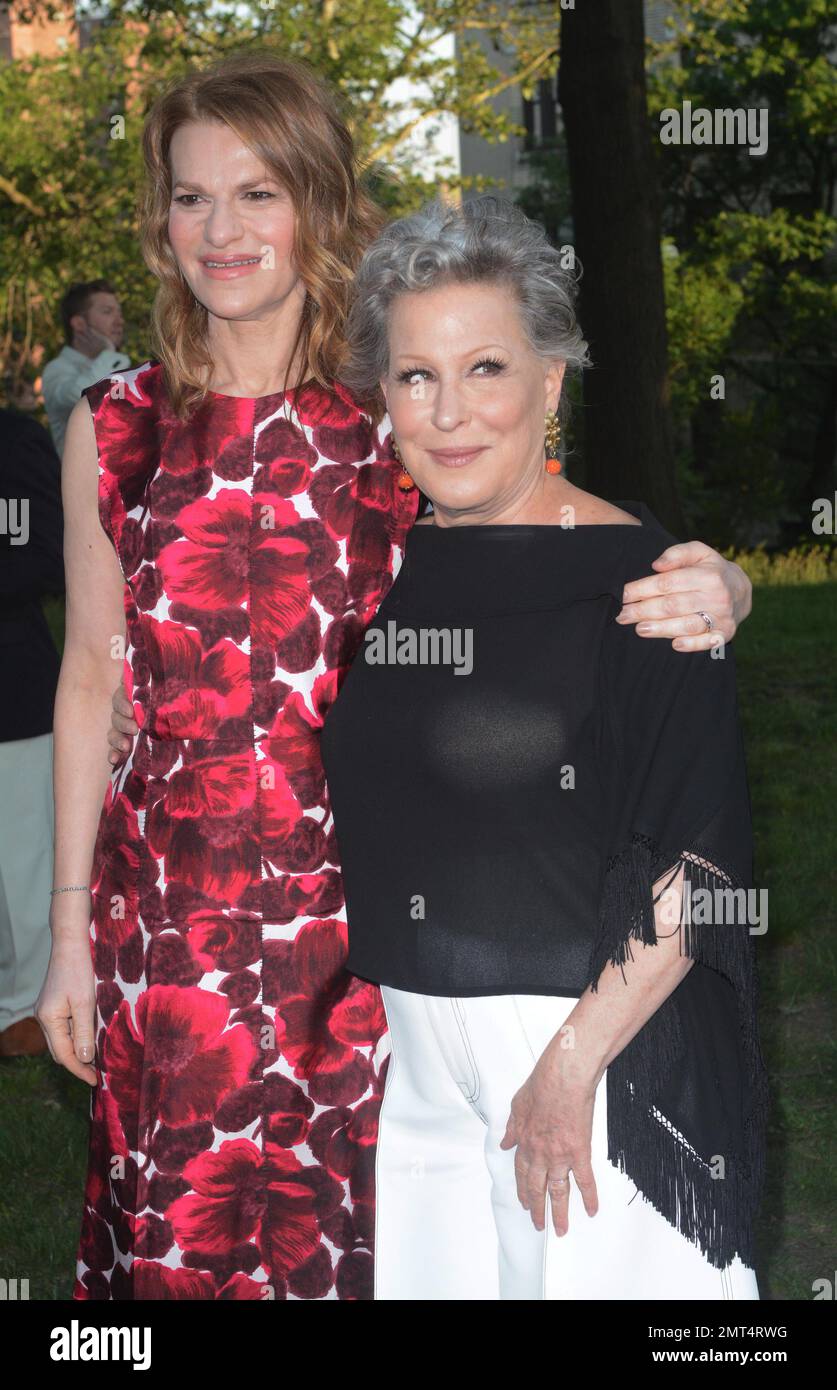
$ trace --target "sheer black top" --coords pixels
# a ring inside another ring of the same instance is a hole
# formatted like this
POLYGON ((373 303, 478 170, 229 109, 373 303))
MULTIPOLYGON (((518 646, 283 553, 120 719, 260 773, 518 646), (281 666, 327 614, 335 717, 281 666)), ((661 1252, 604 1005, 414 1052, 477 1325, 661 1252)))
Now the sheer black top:
POLYGON ((664 833, 673 801, 685 836, 726 797, 723 855, 746 871, 751 846, 745 781, 728 775, 739 754, 732 652, 685 655, 614 622, 625 581, 651 572, 651 562, 671 540, 644 507, 634 508, 644 525, 560 526, 515 525, 417 526, 408 535, 403 566, 371 625, 323 730, 323 752, 344 879, 349 931, 348 968, 364 978, 408 990, 447 995, 523 992, 581 995, 588 977, 607 860, 635 833, 664 833))

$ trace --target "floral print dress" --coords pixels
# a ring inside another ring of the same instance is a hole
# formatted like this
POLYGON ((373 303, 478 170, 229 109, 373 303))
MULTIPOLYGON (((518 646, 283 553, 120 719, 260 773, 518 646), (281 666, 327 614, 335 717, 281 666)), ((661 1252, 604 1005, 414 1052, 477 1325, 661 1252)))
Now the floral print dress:
POLYGON ((88 388, 99 457, 99 511, 125 579, 125 685, 141 728, 130 757, 111 775, 93 861, 91 943, 96 981, 96 1087, 92 1092, 89 1162, 75 1299, 371 1299, 375 1143, 389 1040, 379 990, 346 972, 347 935, 340 872, 319 747, 319 730, 372 616, 395 576, 419 495, 398 490, 386 420, 377 429, 341 386, 328 391, 316 384, 254 400, 210 394, 187 423, 175 417, 158 363, 147 363, 88 388))

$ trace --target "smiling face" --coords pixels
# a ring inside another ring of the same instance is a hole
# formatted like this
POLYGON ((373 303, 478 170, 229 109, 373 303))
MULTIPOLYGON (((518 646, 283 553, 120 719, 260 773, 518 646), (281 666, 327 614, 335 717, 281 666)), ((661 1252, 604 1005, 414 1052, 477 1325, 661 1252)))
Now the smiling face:
POLYGON ((494 521, 517 513, 544 483, 544 412, 557 407, 565 364, 537 357, 527 340, 517 299, 505 284, 489 283, 445 285, 430 291, 398 295, 391 308, 389 319, 390 370, 381 382, 396 441, 408 472, 432 502, 441 524, 494 521))
POLYGON ((172 195, 168 226, 169 241, 180 268, 196 299, 216 318, 234 320, 260 318, 294 294, 304 301, 305 289, 293 265, 295 211, 289 194, 275 179, 259 157, 224 123, 204 121, 185 123, 174 132, 170 147, 172 195))

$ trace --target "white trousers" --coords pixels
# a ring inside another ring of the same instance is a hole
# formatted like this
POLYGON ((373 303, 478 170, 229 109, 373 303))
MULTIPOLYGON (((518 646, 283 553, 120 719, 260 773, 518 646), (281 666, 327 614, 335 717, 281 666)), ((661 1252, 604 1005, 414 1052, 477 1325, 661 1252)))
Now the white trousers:
POLYGON ((418 994, 383 986, 382 990, 392 1047, 380 1117, 376 1164, 375 1298, 383 1300, 584 1300, 759 1299, 755 1273, 737 1258, 720 1272, 640 1195, 632 1181, 607 1159, 606 1074, 597 1088, 592 1135, 592 1161, 599 1199, 598 1214, 589 1218, 571 1175, 567 1235, 556 1237, 547 1208, 545 1230, 538 1233, 516 1195, 514 1149, 500 1150, 513 1096, 577 1001, 568 997, 509 995, 451 998, 418 994))
POLYGON ((0 1030, 32 1015, 49 963, 51 942, 49 912, 53 865, 52 732, 33 738, 0 743, 0 1030))

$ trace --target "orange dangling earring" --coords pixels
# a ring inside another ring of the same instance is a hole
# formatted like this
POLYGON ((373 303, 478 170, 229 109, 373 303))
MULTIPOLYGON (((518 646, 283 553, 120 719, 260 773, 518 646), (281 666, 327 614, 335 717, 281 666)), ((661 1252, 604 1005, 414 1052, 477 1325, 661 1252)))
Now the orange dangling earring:
POLYGON ((545 470, 552 475, 558 475, 562 470, 562 465, 558 455, 560 436, 560 426, 558 422, 556 410, 548 410, 545 417, 545 447, 546 453, 545 470))
POLYGON ((392 449, 396 459, 401 463, 401 470, 397 479, 397 485, 402 491, 407 491, 415 487, 414 481, 405 467, 396 441, 393 434, 391 438, 392 449))

